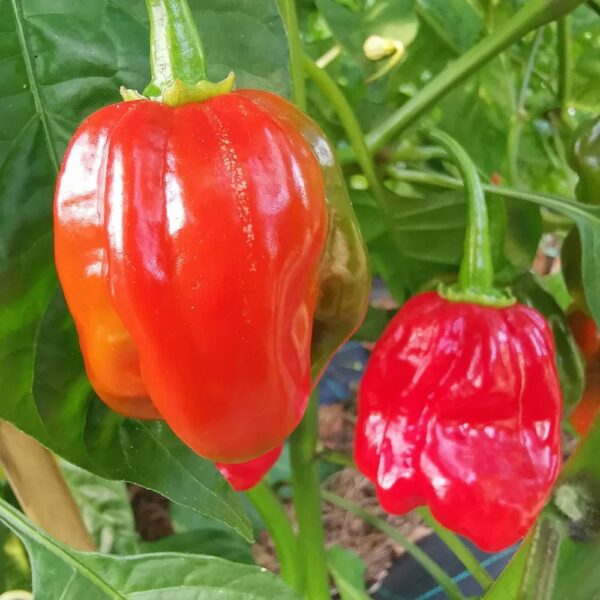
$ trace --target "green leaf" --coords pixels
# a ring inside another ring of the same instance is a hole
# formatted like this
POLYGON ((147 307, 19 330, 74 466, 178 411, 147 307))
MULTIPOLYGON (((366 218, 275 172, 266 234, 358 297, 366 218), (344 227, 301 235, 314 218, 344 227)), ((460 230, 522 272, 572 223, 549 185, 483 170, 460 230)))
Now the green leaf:
POLYGON ((133 514, 127 491, 126 485, 120 481, 109 481, 62 460, 61 469, 69 486, 87 528, 94 538, 95 546, 99 552, 107 554, 133 554, 138 552, 138 537, 135 527, 133 514))
POLYGON ((403 302, 408 292, 413 293, 432 278, 455 273, 461 258, 465 227, 465 210, 463 198, 458 194, 437 189, 415 191, 411 188, 402 196, 390 193, 389 197, 392 208, 401 251, 399 255, 378 207, 368 193, 356 190, 352 191, 353 202, 369 251, 374 273, 382 277, 397 300, 403 302))
POLYGON ((434 0, 417 0, 417 13, 435 32, 446 45, 458 55, 463 53, 476 43, 483 31, 483 23, 480 16, 466 0, 446 0, 442 2, 434 0))
POLYGON ((572 304, 573 300, 567 288, 563 274, 560 272, 552 273, 541 278, 541 280, 544 286, 553 297, 563 312, 566 312, 570 305, 572 304))
MULTIPOLYGON (((600 560, 600 537, 598 529, 598 514, 600 514, 600 464, 598 460, 600 453, 600 418, 597 417, 591 430, 564 467, 555 488, 569 482, 579 485, 583 482, 591 494, 595 505, 592 509, 592 519, 579 535, 564 538, 560 545, 553 593, 550 597, 554 599, 583 600, 590 600, 600 595, 600 578, 596 576, 597 565, 600 560)), ((485 600, 520 600, 519 590, 532 542, 532 534, 530 534, 508 566, 484 597, 485 600)))
POLYGON ((212 527, 206 527, 201 529, 194 530, 169 536, 156 541, 148 542, 141 542, 140 549, 144 553, 175 552, 189 554, 199 554, 218 557, 238 563, 249 564, 255 563, 252 553, 251 545, 227 529, 212 527))
POLYGON ((26 546, 32 562, 34 596, 67 600, 90 600, 140 598, 151 600, 174 598, 181 600, 213 600, 217 597, 221 600, 282 600, 299 598, 283 582, 267 571, 258 567, 238 564, 214 557, 169 553, 120 557, 95 553, 77 552, 59 543, 37 528, 20 513, 0 499, 0 520, 18 535, 26 546))
POLYGON ((573 85, 569 102, 577 108, 596 115, 600 110, 600 90, 597 82, 600 78, 600 47, 598 43, 600 36, 600 19, 587 6, 583 5, 576 10, 572 16, 573 56, 574 63, 573 74, 573 85))
POLYGON ((367 600, 371 597, 366 593, 365 578, 366 566, 361 558, 357 554, 350 550, 344 549, 338 546, 334 546, 327 551, 327 557, 328 567, 336 585, 341 600, 367 600))
POLYGON ((566 414, 568 414, 580 400, 585 386, 585 366, 562 309, 541 281, 531 273, 525 273, 519 277, 510 285, 515 296, 519 301, 536 309, 545 317, 552 330, 556 348, 556 362, 566 414))
MULTIPOLYGON (((191 453, 163 424, 128 421, 108 411, 91 392, 85 376, 74 329, 57 288, 52 256, 52 196, 58 169, 67 141, 81 121, 99 107, 119 100, 119 85, 141 90, 149 78, 147 17, 144 0, 125 2, 115 0, 0 0, 0 124, 0 378, 4 383, 0 417, 10 421, 71 462, 108 479, 126 479, 155 490, 175 501, 225 522, 246 537, 251 538, 249 523, 239 502, 210 464, 191 453)), ((271 89, 285 95, 289 92, 287 43, 275 0, 255 0, 241 4, 233 0, 192 0, 190 4, 204 36, 210 76, 218 78, 235 69, 239 85, 271 89)))

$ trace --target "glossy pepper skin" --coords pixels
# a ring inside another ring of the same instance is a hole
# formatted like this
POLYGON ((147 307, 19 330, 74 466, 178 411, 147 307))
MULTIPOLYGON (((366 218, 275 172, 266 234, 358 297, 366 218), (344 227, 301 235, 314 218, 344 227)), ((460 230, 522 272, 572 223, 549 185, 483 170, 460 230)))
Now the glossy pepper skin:
POLYGON ((528 531, 555 481, 561 464, 560 435, 561 395, 554 359, 554 344, 551 332, 543 317, 530 307, 518 304, 500 308, 450 301, 433 292, 415 295, 397 313, 374 348, 361 385, 355 443, 355 458, 358 468, 376 484, 379 500, 388 513, 401 514, 425 504, 444 526, 470 539, 485 551, 497 551, 514 543, 528 531))
MULTIPOLYGON (((576 196, 579 201, 587 204, 600 205, 600 117, 596 117, 582 124, 576 132, 569 154, 569 164, 580 178, 576 187, 576 196)), ((561 253, 562 270, 567 287, 577 308, 589 313, 582 283, 581 262, 581 243, 578 228, 573 226, 564 241, 561 253)))
POLYGON ((173 108, 155 101, 139 100, 112 105, 90 116, 74 135, 62 167, 55 200, 55 248, 57 269, 70 311, 76 323, 90 381, 100 397, 115 410, 129 416, 156 418, 159 413, 183 441, 205 458, 225 462, 245 462, 279 446, 300 420, 310 393, 313 348, 326 348, 321 354, 331 354, 359 325, 368 301, 369 279, 365 250, 347 196, 332 194, 322 162, 304 136, 315 135, 317 145, 328 146, 316 127, 290 103, 266 92, 242 90, 173 108), (339 316, 346 302, 355 307, 351 317, 339 316), (331 316, 325 327, 320 327, 323 314, 331 316))

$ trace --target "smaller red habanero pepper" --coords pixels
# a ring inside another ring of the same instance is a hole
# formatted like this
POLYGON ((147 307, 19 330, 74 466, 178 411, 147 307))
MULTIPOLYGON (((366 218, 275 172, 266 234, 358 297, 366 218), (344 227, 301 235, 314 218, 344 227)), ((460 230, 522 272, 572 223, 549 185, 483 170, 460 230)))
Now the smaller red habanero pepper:
POLYGON ((473 540, 482 550, 497 551, 518 541, 530 528, 557 476, 561 462, 560 437, 561 393, 555 363, 554 339, 547 323, 538 312, 493 289, 493 276, 485 201, 476 170, 462 148, 444 133, 432 134, 460 164, 468 193, 468 221, 464 256, 457 286, 416 295, 403 305, 375 346, 360 387, 354 456, 359 469, 376 484, 378 497, 384 509, 397 515, 423 505, 428 505, 433 515, 448 528, 473 540))
POLYGON ((164 419, 178 437, 204 458, 225 463, 242 463, 275 451, 303 417, 311 388, 331 355, 361 323, 368 302, 369 274, 365 249, 340 172, 327 141, 318 127, 292 104, 274 94, 257 90, 232 90, 233 77, 215 85, 205 80, 202 45, 185 0, 150 0, 152 82, 142 95, 124 89, 125 101, 97 111, 82 124, 71 141, 59 177, 55 199, 55 255, 59 278, 77 328, 89 380, 106 405, 127 416, 164 419))

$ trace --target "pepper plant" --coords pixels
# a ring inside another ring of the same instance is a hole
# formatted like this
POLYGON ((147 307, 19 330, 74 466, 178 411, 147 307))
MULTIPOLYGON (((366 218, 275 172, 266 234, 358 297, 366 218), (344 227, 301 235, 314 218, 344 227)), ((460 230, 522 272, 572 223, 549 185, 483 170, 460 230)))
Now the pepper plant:
POLYGON ((451 599, 465 598, 458 581, 386 520, 328 489, 323 467, 357 469, 373 482, 383 510, 396 515, 416 510, 477 582, 481 599, 587 599, 600 593, 595 566, 600 555, 600 422, 597 418, 600 347, 600 125, 600 5, 593 0, 530 0, 523 2, 472 0, 90 0, 67 4, 50 0, 0 0, 3 42, 0 46, 0 357, 0 458, 7 484, 0 499, 0 598, 261 598, 369 598, 360 559, 340 547, 326 548, 321 506, 329 503, 357 516, 404 547, 451 599), (350 338, 376 344, 358 393, 354 457, 330 449, 318 441, 319 383, 336 351, 350 338), (152 543, 138 541, 123 481, 154 490, 169 499, 174 535, 152 543), (249 548, 255 535, 256 516, 272 539, 279 566, 277 575, 255 565, 249 548), (460 535, 487 551, 515 549, 509 565, 495 581, 460 535), (399 309, 395 316, 369 303, 371 276, 383 282, 399 309), (270 471, 274 467, 291 486, 292 519, 270 471), (532 267, 552 241, 553 271, 532 267))

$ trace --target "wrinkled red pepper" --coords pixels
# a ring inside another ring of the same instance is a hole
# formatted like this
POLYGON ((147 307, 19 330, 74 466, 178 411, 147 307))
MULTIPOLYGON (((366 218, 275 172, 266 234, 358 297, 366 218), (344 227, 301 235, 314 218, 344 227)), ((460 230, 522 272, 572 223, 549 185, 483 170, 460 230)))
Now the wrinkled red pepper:
POLYGON ((517 303, 504 309, 449 301, 432 292, 414 296, 400 310, 376 344, 361 385, 354 455, 359 469, 376 484, 381 505, 391 513, 402 514, 426 503, 441 524, 472 539, 480 548, 492 552, 513 544, 528 531, 557 475, 560 465, 560 389, 554 362, 554 344, 551 331, 542 316, 533 309, 517 303))

